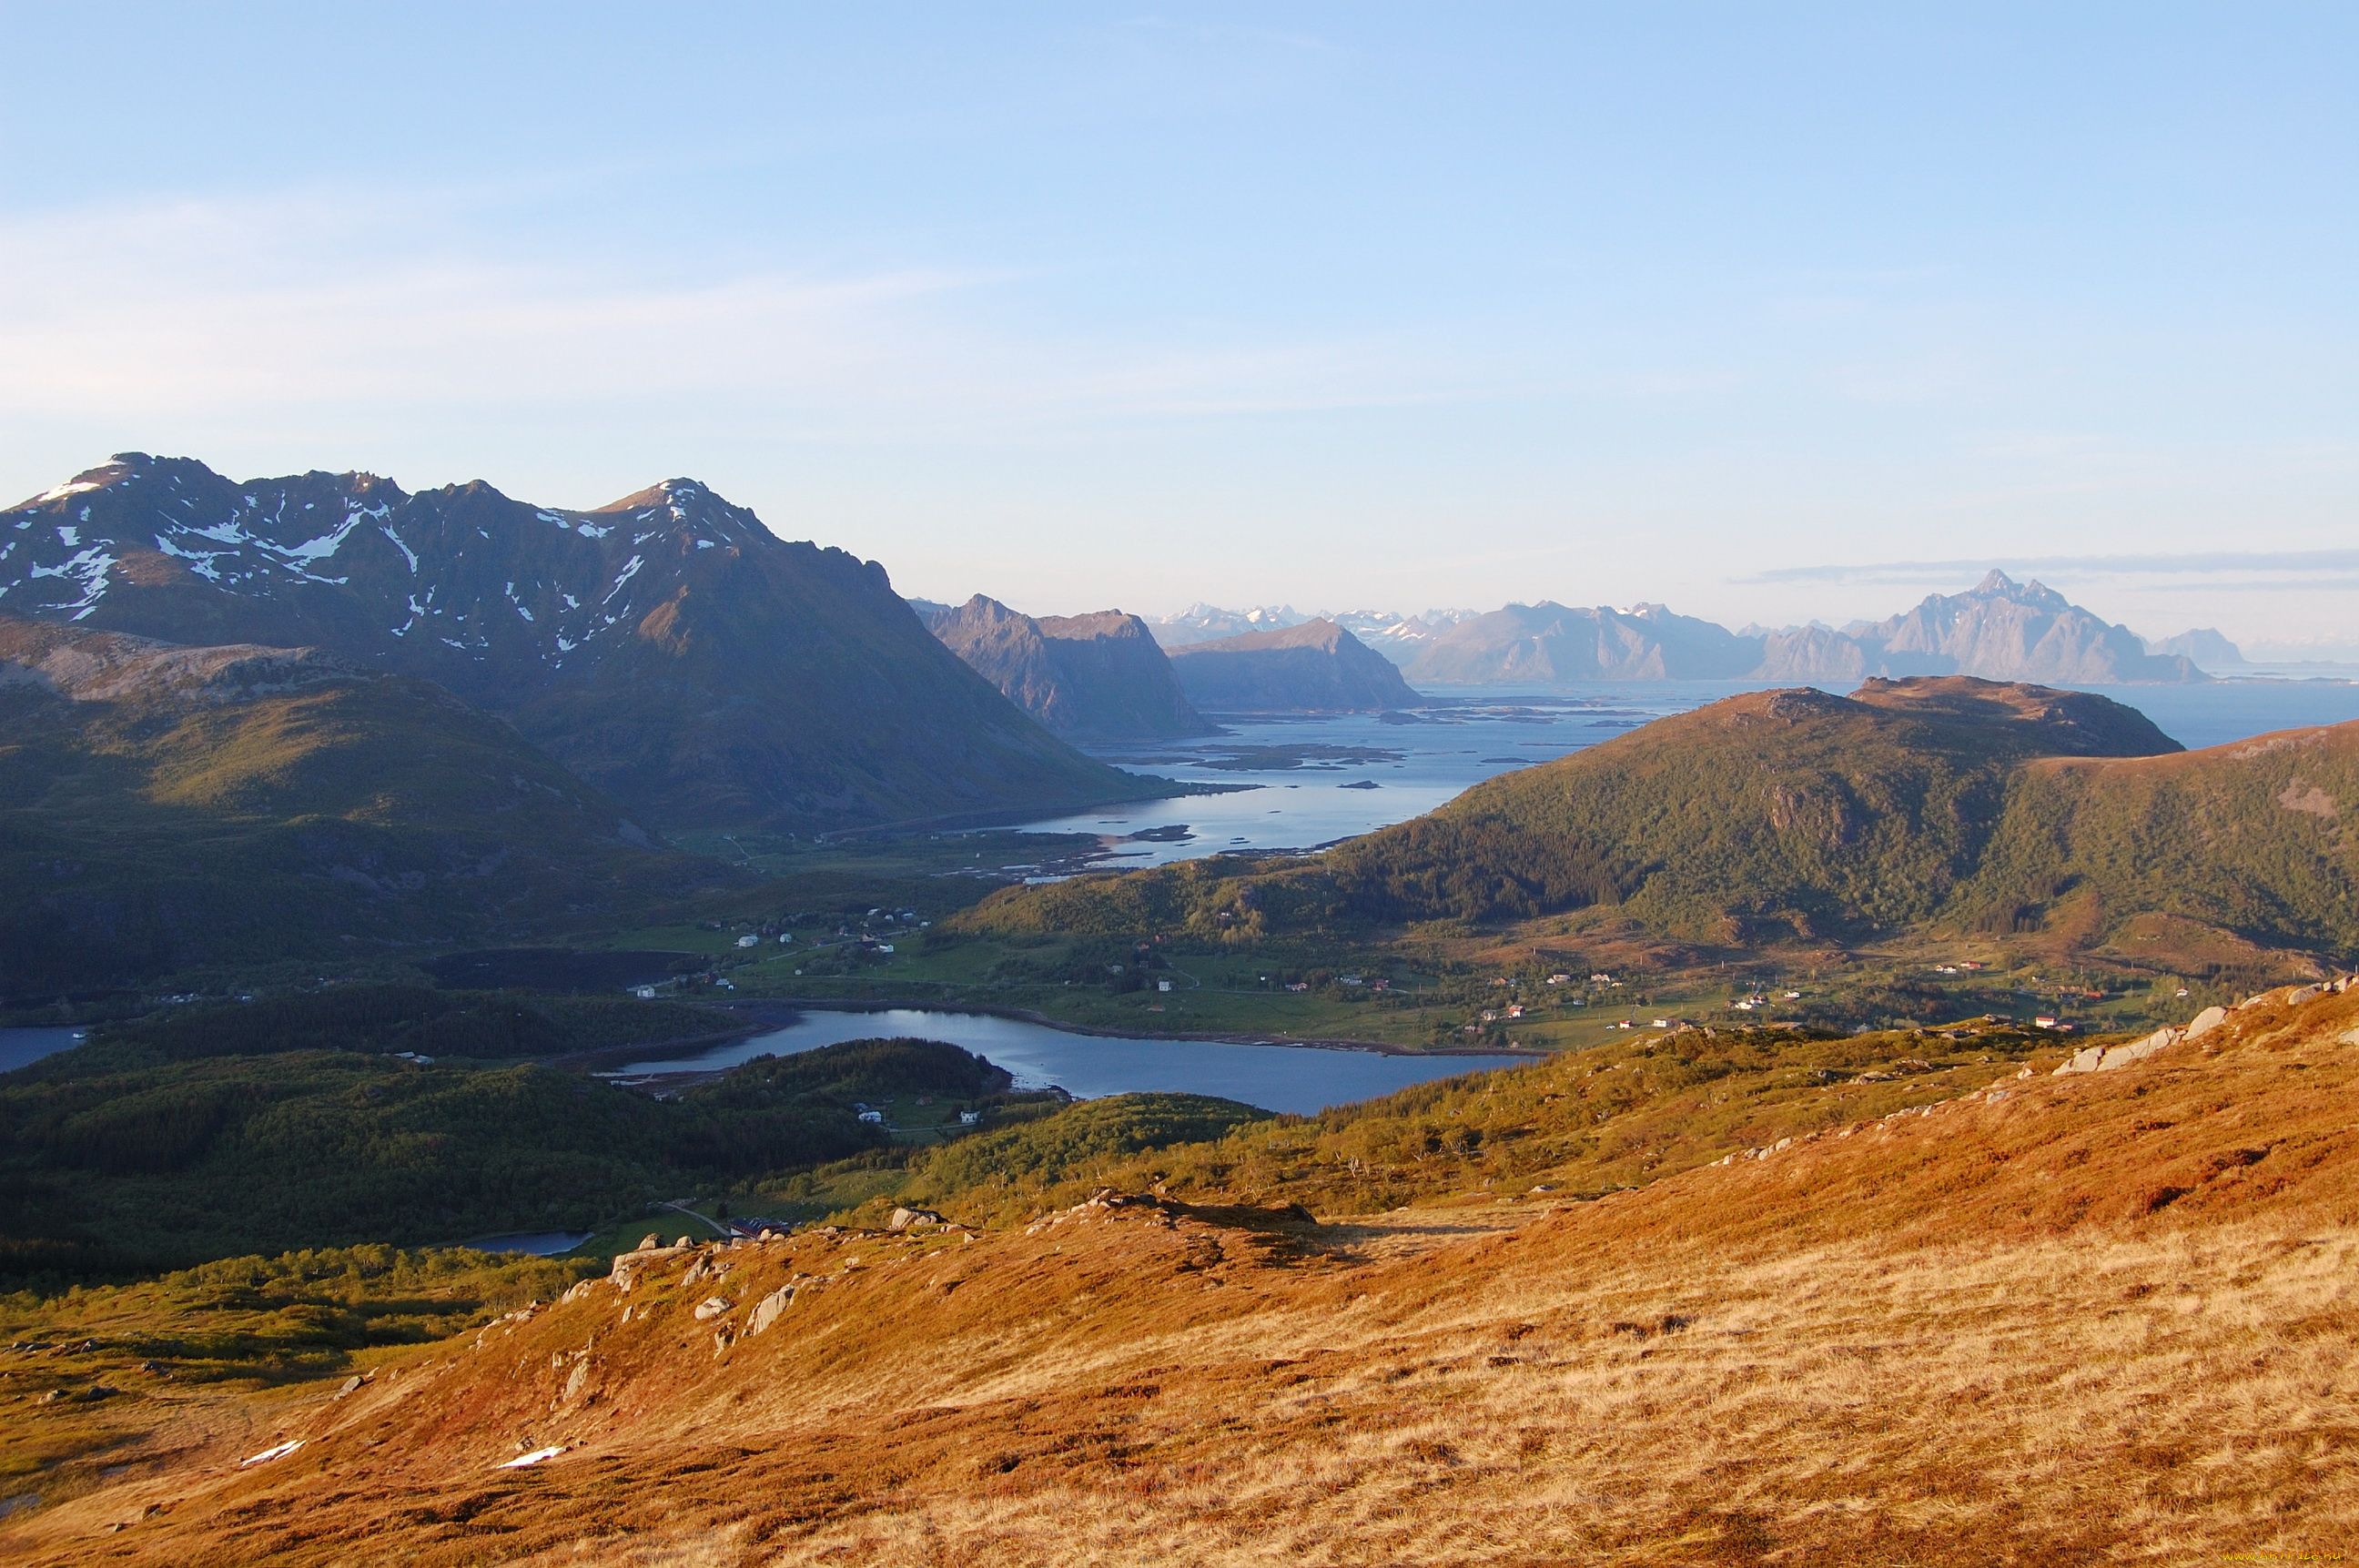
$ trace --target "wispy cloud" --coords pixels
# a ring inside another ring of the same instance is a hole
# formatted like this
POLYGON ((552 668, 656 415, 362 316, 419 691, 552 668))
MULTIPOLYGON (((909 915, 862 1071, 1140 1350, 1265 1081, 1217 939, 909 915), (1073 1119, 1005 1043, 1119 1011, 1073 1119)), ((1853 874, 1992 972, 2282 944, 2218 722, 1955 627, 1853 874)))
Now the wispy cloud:
POLYGON ((1497 395, 1496 368, 1410 334, 1187 343, 1063 333, 1027 321, 1020 297, 1030 278, 1020 270, 917 265, 848 271, 702 262, 670 250, 646 266, 627 248, 517 259, 469 242, 469 193, 343 197, 332 193, 69 212, 0 225, 0 414, 129 419, 188 410, 258 419, 286 409, 500 407, 552 413, 728 401, 734 416, 812 436, 1004 434, 1022 428, 1396 406, 1497 395))
MULTIPOLYGON (((2318 575, 2283 581, 2285 588, 2324 586, 2319 577, 2359 573, 2359 549, 2297 551, 2218 551, 2143 555, 2118 554, 2077 556, 1993 557, 1807 565, 1772 569, 1731 580, 1743 585, 1813 583, 1910 586, 1956 578, 1974 578, 1995 568, 2017 576, 2045 574, 2088 578, 2197 577, 2214 581, 2223 574, 2301 572, 2318 575)), ((2239 588, 2277 585, 2238 582, 2239 588)))

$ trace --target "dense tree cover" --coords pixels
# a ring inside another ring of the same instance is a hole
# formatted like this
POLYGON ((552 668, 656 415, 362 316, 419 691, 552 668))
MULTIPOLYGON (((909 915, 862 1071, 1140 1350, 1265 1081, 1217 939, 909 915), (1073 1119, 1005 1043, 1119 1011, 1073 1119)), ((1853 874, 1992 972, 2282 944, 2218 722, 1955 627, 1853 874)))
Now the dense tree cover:
MULTIPOLYGON (((85 1073, 92 1062, 136 1066, 223 1056, 254 1056, 329 1050, 494 1059, 543 1056, 709 1035, 737 1027, 728 1015, 676 1002, 437 989, 420 985, 366 985, 179 1009, 96 1028, 80 1055, 51 1060, 53 1072, 85 1073)), ((42 1076, 45 1065, 37 1062, 27 1072, 42 1076)))
POLYGON ((679 1098, 687 1105, 715 1109, 822 1100, 848 1105, 861 1099, 880 1100, 901 1095, 929 1094, 974 1100, 1006 1092, 1012 1076, 985 1058, 944 1042, 908 1038, 861 1040, 787 1056, 761 1056, 743 1063, 714 1082, 686 1090, 679 1098))
POLYGON ((1000 1080, 995 1070, 951 1046, 875 1040, 837 1045, 784 1063, 764 1061, 665 1101, 536 1064, 438 1063, 422 1067, 364 1052, 291 1051, 266 1056, 212 1056, 126 1067, 71 1051, 0 1081, 0 1269, 20 1276, 156 1267, 234 1253, 375 1241, 405 1246, 516 1229, 590 1228, 688 1188, 842 1158, 886 1143, 884 1129, 858 1121, 852 1100, 919 1091, 957 1097, 1000 1080))
POLYGON ((255 1380, 275 1382, 320 1377, 348 1370, 358 1352, 441 1339, 530 1301, 549 1301, 596 1265, 459 1248, 402 1250, 380 1244, 220 1259, 133 1284, 83 1290, 42 1301, 27 1294, 0 1299, 0 1313, 12 1338, 68 1341, 94 1335, 117 1356, 151 1363, 178 1381, 255 1380))

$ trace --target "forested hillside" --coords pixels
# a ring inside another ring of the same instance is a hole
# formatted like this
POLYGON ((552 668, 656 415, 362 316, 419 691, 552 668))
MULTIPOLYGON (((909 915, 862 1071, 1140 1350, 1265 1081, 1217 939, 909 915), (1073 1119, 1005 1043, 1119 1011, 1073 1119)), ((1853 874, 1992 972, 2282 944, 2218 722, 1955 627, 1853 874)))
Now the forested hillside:
POLYGON ((1356 839, 1312 860, 1277 866, 1229 859, 997 894, 960 920, 964 929, 1167 932, 1232 943, 1284 932, 1354 931, 1419 920, 1488 921, 1610 907, 1618 917, 1690 940, 1736 944, 1853 940, 1914 928, 2049 932, 2075 940, 2170 941, 2185 931, 2219 931, 2256 944, 2339 954, 2359 952, 2358 853, 2341 826, 2344 811, 2359 808, 2359 725, 2298 731, 2188 755, 2136 712, 2091 694, 1949 678, 1870 682, 1849 699, 1804 689, 1743 695, 1647 725, 1588 751, 1488 780, 1430 816, 1356 839))

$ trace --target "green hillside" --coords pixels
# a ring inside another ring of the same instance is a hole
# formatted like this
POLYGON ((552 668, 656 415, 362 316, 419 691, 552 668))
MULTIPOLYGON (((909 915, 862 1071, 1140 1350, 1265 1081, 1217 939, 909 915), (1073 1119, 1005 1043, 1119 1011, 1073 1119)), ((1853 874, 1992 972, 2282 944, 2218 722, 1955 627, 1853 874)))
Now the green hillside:
POLYGON ((1590 1196, 1653 1181, 1745 1149, 1976 1090, 2016 1076, 2053 1040, 2036 1029, 1971 1022, 1936 1030, 1879 1031, 1832 1038, 1806 1029, 1750 1028, 1643 1035, 1516 1069, 1471 1073, 1306 1116, 1271 1116, 1232 1102, 1189 1095, 1129 1094, 1082 1103, 1027 1124, 913 1155, 845 1216, 869 1223, 898 1203, 923 1203, 970 1224, 1013 1225, 1103 1189, 1153 1192, 1196 1203, 1302 1204, 1320 1214, 1368 1214, 1489 1189, 1505 1197, 1532 1187, 1590 1196))
POLYGON ((1310 933, 1364 937, 1416 920, 1499 921, 1609 906, 1617 917, 1684 940, 1730 945, 1860 940, 1912 928, 2054 933, 2077 941, 2167 943, 2212 931, 2265 946, 2359 952, 2354 855, 2340 813, 2359 805, 2359 725, 2307 731, 2187 755, 2135 711, 2089 694, 1947 678, 1869 683, 1849 699, 1806 690, 1750 693, 1655 723, 1588 751, 1488 780, 1433 813, 1285 867, 1219 860, 997 894, 954 923, 966 931, 1151 932, 1223 945, 1310 933))
POLYGON ((247 648, 190 649, 0 617, 0 996, 35 1002, 73 990, 122 985, 201 964, 248 964, 277 958, 352 961, 416 943, 486 940, 623 911, 657 898, 747 879, 715 864, 662 850, 614 803, 526 743, 507 724, 420 681, 368 675, 309 652, 247 648))

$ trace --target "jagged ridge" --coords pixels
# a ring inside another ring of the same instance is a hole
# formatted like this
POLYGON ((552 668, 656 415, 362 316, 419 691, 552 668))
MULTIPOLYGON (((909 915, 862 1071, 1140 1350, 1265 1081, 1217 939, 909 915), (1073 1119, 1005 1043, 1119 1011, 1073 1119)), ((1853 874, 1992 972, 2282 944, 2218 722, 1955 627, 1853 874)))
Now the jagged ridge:
POLYGON ((1029 617, 978 593, 962 606, 919 606, 934 635, 1019 707, 1057 734, 1094 741, 1172 737, 1212 733, 1214 727, 1191 707, 1174 678, 1169 660, 1140 618, 1116 610, 1076 616, 1029 617))
POLYGON ((316 474, 235 485, 192 461, 125 454, 0 516, 0 610, 190 644, 322 647, 370 669, 427 678, 503 715, 574 771, 664 824, 826 826, 1130 799, 1158 787, 1082 757, 1029 721, 928 636, 875 562, 772 535, 757 517, 690 480, 672 480, 591 512, 527 506, 479 482, 412 495, 375 475, 316 474))
POLYGON ((1930 595, 1915 608, 1878 623, 1856 622, 1840 632, 1818 626, 1739 633, 1649 604, 1624 612, 1606 607, 1571 608, 1550 602, 1513 605, 1450 627, 1427 640, 1407 671, 1414 682, 1534 683, 1635 680, 1740 680, 1819 681, 1960 674, 1995 680, 2095 685, 2199 681, 2209 678, 2178 650, 2153 655, 2127 627, 2108 625, 2037 582, 2020 585, 1995 570, 1973 589, 1957 595, 1930 595))

